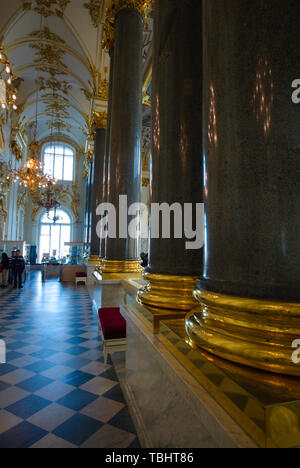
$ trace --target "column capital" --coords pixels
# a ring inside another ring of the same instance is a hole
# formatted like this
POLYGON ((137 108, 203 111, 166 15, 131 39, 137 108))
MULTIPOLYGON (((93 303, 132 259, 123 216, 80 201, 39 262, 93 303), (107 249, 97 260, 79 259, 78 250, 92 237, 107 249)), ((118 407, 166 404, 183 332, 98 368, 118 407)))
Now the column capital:
POLYGON ((92 130, 94 131, 97 129, 106 129, 107 125, 107 113, 106 111, 102 112, 95 111, 93 114, 92 121, 92 130))
POLYGON ((102 42, 102 46, 108 53, 111 48, 114 42, 115 28, 115 18, 118 13, 122 10, 127 9, 134 9, 138 11, 145 20, 146 20, 148 10, 153 6, 154 0, 110 0, 106 13, 106 18, 104 26, 104 33, 102 42))

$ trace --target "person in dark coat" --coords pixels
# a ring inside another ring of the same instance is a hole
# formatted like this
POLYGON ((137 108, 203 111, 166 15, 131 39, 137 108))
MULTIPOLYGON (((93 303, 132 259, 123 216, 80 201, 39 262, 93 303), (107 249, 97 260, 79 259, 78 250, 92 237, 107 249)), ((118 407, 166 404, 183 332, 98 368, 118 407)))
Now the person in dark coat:
POLYGON ((9 258, 7 254, 6 253, 2 253, 1 270, 2 268, 2 282, 1 286, 2 288, 6 288, 8 285, 9 266, 9 258))
POLYGON ((25 263, 24 259, 21 255, 21 254, 20 250, 17 250, 16 255, 13 259, 12 262, 12 267, 14 279, 14 289, 15 287, 16 289, 19 284, 19 288, 23 288, 22 281, 22 277, 23 273, 25 270, 25 263))
POLYGON ((148 266, 148 254, 143 252, 142 251, 141 256, 142 261, 141 266, 145 268, 148 266))
POLYGON ((12 251, 11 256, 10 258, 9 256, 9 279, 8 281, 10 285, 12 285, 14 280, 13 266, 15 255, 16 257, 16 251, 12 251))

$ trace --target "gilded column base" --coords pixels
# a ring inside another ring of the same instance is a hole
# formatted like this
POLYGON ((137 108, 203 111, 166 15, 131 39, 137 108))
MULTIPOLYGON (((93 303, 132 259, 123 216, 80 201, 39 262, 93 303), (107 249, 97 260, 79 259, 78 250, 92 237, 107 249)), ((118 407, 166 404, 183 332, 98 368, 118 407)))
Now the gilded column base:
POLYGON ((99 257, 97 263, 96 269, 100 274, 101 272, 101 268, 103 264, 103 260, 105 259, 99 257))
POLYGON ((143 272, 143 268, 141 266, 141 261, 137 260, 135 261, 113 260, 103 259, 99 271, 101 274, 112 273, 120 274, 121 273, 137 273, 141 274, 143 272))
POLYGON ((88 262, 88 265, 97 265, 99 262, 99 256, 97 255, 90 255, 88 262))
POLYGON ((197 277, 164 275, 158 274, 145 273, 144 278, 148 283, 145 287, 138 292, 138 301, 142 304, 153 307, 174 310, 189 311, 193 309, 197 303, 197 302, 193 296, 193 291, 197 283, 197 277))
POLYGON ((197 289, 193 293, 201 306, 186 317, 186 330, 193 343, 215 355, 236 363, 279 374, 294 376, 300 376, 300 364, 293 363, 293 354, 295 350, 292 346, 293 341, 300 340, 300 304, 229 296, 197 289))

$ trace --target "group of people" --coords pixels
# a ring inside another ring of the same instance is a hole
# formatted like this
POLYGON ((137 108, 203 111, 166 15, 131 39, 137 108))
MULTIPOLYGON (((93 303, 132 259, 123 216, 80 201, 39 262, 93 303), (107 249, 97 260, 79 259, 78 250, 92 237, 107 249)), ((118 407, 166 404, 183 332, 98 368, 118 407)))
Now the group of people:
POLYGON ((11 283, 14 288, 23 288, 22 282, 23 276, 25 269, 25 262, 23 257, 21 254, 20 250, 12 251, 11 258, 6 253, 2 253, 2 257, 0 265, 0 272, 2 275, 1 288, 7 288, 11 283))

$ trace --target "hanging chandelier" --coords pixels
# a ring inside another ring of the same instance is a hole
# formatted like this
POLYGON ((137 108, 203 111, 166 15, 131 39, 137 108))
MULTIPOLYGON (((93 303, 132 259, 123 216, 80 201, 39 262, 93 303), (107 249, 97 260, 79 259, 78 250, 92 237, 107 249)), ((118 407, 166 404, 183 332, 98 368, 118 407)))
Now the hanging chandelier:
POLYGON ((57 211, 60 207, 60 203, 57 201, 56 196, 55 190, 56 182, 54 179, 49 179, 47 183, 47 185, 45 189, 42 193, 41 198, 39 202, 39 206, 46 209, 47 216, 49 220, 53 222, 54 224, 61 218, 57 215, 57 211), (51 216, 51 212, 53 212, 53 216, 51 216))
POLYGON ((17 104, 16 106, 17 96, 17 88, 12 84, 15 78, 13 74, 12 68, 12 64, 9 60, 4 52, 4 47, 0 45, 0 65, 2 65, 2 69, 0 66, 0 109, 4 110, 9 108, 11 105, 14 110, 17 110, 17 104))
POLYGON ((18 183, 25 188, 29 190, 31 195, 35 193, 42 188, 46 188, 49 182, 56 183, 54 179, 50 176, 44 173, 44 163, 38 159, 39 146, 37 142, 35 141, 29 145, 30 155, 26 162, 24 166, 18 169, 14 169, 9 172, 7 178, 8 180, 12 180, 16 183, 18 183))

